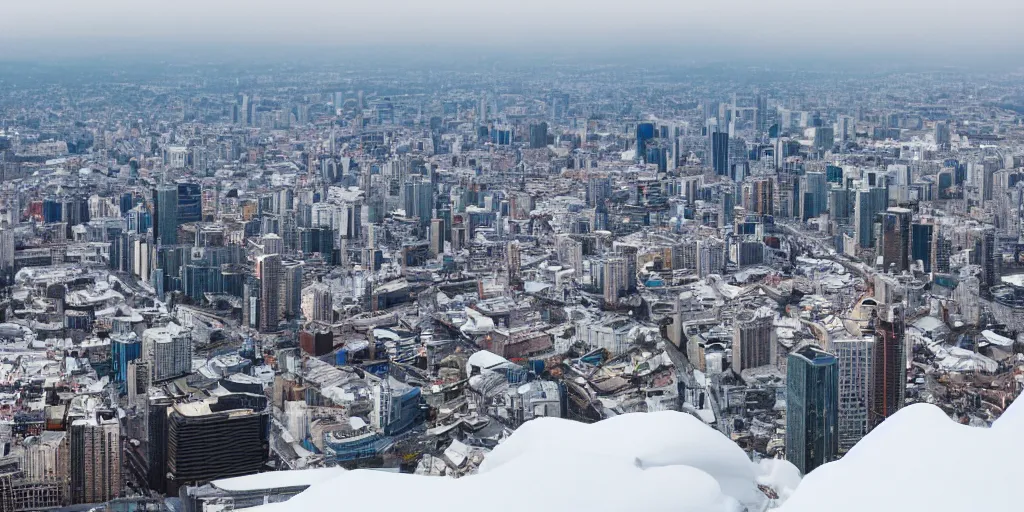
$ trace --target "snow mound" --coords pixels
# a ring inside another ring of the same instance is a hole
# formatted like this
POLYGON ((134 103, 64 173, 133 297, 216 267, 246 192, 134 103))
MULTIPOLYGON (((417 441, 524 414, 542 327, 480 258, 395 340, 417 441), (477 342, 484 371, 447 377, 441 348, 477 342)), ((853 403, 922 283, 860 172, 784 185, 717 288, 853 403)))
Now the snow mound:
POLYGON ((796 485, 791 479, 797 470, 784 460, 760 466, 751 462, 741 449, 724 436, 690 415, 669 411, 644 414, 627 414, 589 425, 561 419, 541 418, 528 422, 486 456, 477 473, 458 479, 355 470, 315 484, 289 501, 260 507, 263 512, 282 512, 337 509, 339 496, 344 496, 345 510, 380 509, 382 496, 387 495, 385 510, 414 510, 425 512, 523 511, 524 506, 536 511, 585 510, 589 512, 643 511, 648 512, 738 512, 744 509, 762 510, 770 503, 767 495, 758 489, 758 484, 770 486, 780 495, 787 495, 791 489, 776 489, 780 482, 796 485))
POLYGON ((830 512, 843 512, 925 510, 932 512, 975 510, 993 512, 1020 510, 1020 498, 1014 491, 1019 479, 1018 461, 1024 460, 1024 444, 1019 435, 1024 425, 1024 404, 1015 404, 990 428, 977 428, 959 424, 948 418, 943 411, 933 405, 917 404, 906 407, 877 427, 840 460, 820 467, 805 477, 780 512, 819 512, 824 505, 830 512))

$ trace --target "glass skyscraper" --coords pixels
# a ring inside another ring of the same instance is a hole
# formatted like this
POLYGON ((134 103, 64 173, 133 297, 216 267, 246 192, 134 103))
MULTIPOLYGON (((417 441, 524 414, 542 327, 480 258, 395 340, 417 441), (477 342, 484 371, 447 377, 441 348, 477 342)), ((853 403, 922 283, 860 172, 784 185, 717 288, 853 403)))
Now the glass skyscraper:
POLYGON ((838 451, 838 381, 839 371, 837 357, 811 344, 789 354, 787 365, 787 408, 786 449, 787 459, 805 475, 822 464, 836 459, 838 451))

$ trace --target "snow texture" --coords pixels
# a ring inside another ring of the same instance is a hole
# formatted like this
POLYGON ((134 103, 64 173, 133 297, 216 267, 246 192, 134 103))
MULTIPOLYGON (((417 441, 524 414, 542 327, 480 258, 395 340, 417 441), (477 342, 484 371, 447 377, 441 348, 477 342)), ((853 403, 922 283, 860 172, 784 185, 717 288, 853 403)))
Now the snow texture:
POLYGON ((991 428, 970 427, 956 423, 937 407, 925 404, 911 405, 898 412, 870 433, 843 458, 814 470, 805 477, 780 512, 812 512, 917 511, 940 512, 983 511, 987 512, 1020 511, 1023 506, 1017 488, 1021 474, 1019 466, 1024 457, 1024 441, 1019 434, 1024 431, 1024 403, 1014 403, 991 428))
MULTIPOLYGON (((763 510, 770 501, 756 484, 775 486, 781 481, 791 483, 797 469, 784 460, 760 465, 751 462, 742 450, 727 438, 688 414, 667 411, 622 415, 590 425, 554 418, 539 418, 525 424, 487 456, 476 474, 457 479, 357 470, 317 483, 287 502, 260 506, 262 512, 292 512, 338 509, 341 496, 346 510, 401 510, 428 512, 475 512, 481 510, 500 512, 585 510, 589 512, 643 511, 648 512, 738 512, 744 509, 763 510)), ((788 494, 790 489, 781 489, 780 495, 788 494)))

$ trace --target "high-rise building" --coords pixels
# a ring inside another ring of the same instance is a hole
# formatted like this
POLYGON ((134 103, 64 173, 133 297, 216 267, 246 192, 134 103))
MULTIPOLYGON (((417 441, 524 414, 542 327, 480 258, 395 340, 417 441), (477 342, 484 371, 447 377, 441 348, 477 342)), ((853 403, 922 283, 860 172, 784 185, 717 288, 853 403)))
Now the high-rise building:
POLYGON ((732 350, 732 367, 735 373, 739 374, 742 370, 775 364, 773 355, 775 351, 773 338, 774 328, 773 316, 763 311, 743 311, 736 316, 732 350))
POLYGON ((510 280, 518 278, 521 265, 521 248, 518 241, 512 241, 508 243, 506 252, 507 258, 507 266, 510 280))
POLYGON ((430 253, 433 257, 444 253, 444 219, 434 218, 436 219, 431 219, 430 232, 430 253))
POLYGON ((529 147, 535 149, 543 148, 547 146, 548 126, 546 122, 541 122, 536 124, 531 124, 529 128, 529 147))
POLYGON ((165 327, 153 327, 143 331, 142 340, 142 359, 151 363, 153 381, 161 381, 175 378, 192 373, 192 340, 190 334, 173 323, 165 327))
POLYGON ((809 345, 790 353, 787 360, 786 429, 786 456, 804 475, 825 463, 835 460, 838 454, 838 411, 839 407, 838 370, 837 358, 815 346, 809 345))
POLYGON ((855 228, 858 243, 861 248, 867 248, 874 247, 874 224, 877 214, 885 210, 888 204, 888 189, 883 187, 873 187, 857 191, 854 208, 855 228))
POLYGON ((936 145, 940 147, 948 147, 951 141, 951 135, 949 121, 936 121, 934 129, 934 137, 936 145))
POLYGON ((177 221, 180 223, 189 223, 202 221, 202 190, 200 185, 195 183, 177 183, 177 221))
POLYGON ((697 241, 697 257, 696 268, 699 276, 703 278, 713 274, 723 274, 724 272, 727 260, 727 250, 725 242, 719 239, 711 237, 706 237, 697 241))
POLYGON ((712 166, 716 175, 723 176, 728 175, 729 171, 729 134, 726 132, 716 132, 711 133, 711 140, 712 166))
POLYGON ((154 238, 160 245, 177 245, 177 230, 179 222, 177 213, 178 203, 178 190, 176 185, 161 185, 153 189, 153 220, 154 238))
POLYGON ((73 420, 69 428, 69 440, 71 499, 73 503, 77 504, 106 502, 122 495, 122 451, 120 435, 120 425, 116 418, 108 419, 97 417, 73 420))
POLYGON ((608 304, 612 304, 616 303, 618 299, 626 290, 626 262, 624 258, 620 257, 612 257, 604 261, 604 268, 603 291, 604 301, 608 304))
POLYGON ((256 276, 259 281, 259 310, 258 327, 261 332, 268 332, 275 331, 281 318, 281 305, 283 289, 283 267, 280 255, 273 254, 258 257, 256 265, 256 276))
POLYGON ((838 449, 844 453, 853 447, 870 430, 868 407, 872 383, 875 341, 873 336, 859 338, 837 339, 830 341, 830 348, 837 357, 839 370, 838 449))
POLYGON ((802 213, 801 220, 805 220, 819 216, 827 210, 827 183, 826 174, 819 172, 808 172, 803 177, 804 183, 801 188, 803 192, 802 213))
POLYGON ((922 261, 925 273, 932 272, 933 254, 935 247, 934 226, 930 224, 913 223, 911 227, 911 259, 914 261, 922 261))
POLYGON ((655 124, 651 122, 642 122, 637 124, 636 133, 636 159, 639 160, 645 158, 647 151, 647 142, 655 138, 655 124))
POLYGON ((905 208, 893 207, 878 215, 881 224, 879 254, 883 259, 883 268, 887 270, 893 270, 898 273, 909 269, 910 242, 912 211, 905 208))
POLYGON ((902 306, 887 305, 878 308, 879 316, 877 320, 875 334, 875 345, 872 366, 872 378, 869 403, 869 427, 873 428, 902 408, 905 402, 906 382, 905 330, 902 306))
POLYGON ((302 291, 303 313, 307 320, 324 323, 331 323, 333 320, 333 297, 329 287, 322 283, 315 283, 302 291))
POLYGON ((981 293, 986 296, 990 295, 990 289, 998 284, 1001 268, 1001 255, 995 242, 995 228, 990 226, 972 230, 972 236, 974 243, 974 250, 976 254, 976 263, 981 266, 982 270, 979 284, 981 293))
POLYGON ((205 484, 211 480, 257 473, 262 469, 269 456, 269 442, 268 437, 270 420, 266 396, 244 393, 236 393, 211 398, 201 401, 176 403, 166 410, 166 470, 168 493, 175 493, 183 485, 205 484))

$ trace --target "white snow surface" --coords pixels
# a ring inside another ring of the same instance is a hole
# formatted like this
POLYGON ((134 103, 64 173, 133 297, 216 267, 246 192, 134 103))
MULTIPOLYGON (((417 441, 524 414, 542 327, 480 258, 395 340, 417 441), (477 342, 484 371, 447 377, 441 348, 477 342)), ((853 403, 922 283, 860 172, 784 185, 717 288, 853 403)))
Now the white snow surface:
POLYGON ((750 461, 741 449, 729 439, 686 413, 665 412, 626 414, 589 425, 561 419, 539 418, 524 424, 485 458, 477 473, 457 479, 359 470, 347 472, 315 484, 289 501, 258 507, 261 512, 295 512, 338 509, 338 495, 345 495, 345 510, 381 509, 380 493, 365 491, 377 488, 388 495, 385 510, 416 510, 422 512, 476 512, 482 509, 498 512, 522 512, 524 502, 509 495, 509 489, 527 500, 532 511, 585 510, 589 512, 643 511, 648 512, 738 512, 744 508, 762 510, 769 499, 755 487, 759 483, 773 485, 796 473, 796 469, 785 460, 760 466, 750 461))
POLYGON ((745 509, 759 511, 781 502, 780 512, 831 512, 898 511, 961 512, 965 510, 996 512, 1020 510, 1019 496, 1014 492, 1024 457, 1024 403, 1013 404, 990 429, 958 425, 935 406, 920 403, 906 407, 869 434, 841 460, 824 465, 802 479, 793 465, 783 460, 764 460, 756 465, 726 437, 686 413, 668 412, 625 414, 590 425, 544 417, 526 423, 485 457, 477 473, 457 479, 360 470, 344 472, 316 483, 290 501, 262 506, 260 512, 297 512, 340 509, 338 495, 345 495, 345 510, 381 509, 380 492, 387 493, 384 510, 413 510, 428 512, 522 511, 525 497, 534 512, 581 510, 589 512, 645 511, 734 512, 745 509), (770 503, 755 485, 769 486, 780 496, 777 503, 770 503))
POLYGON ((1020 435, 1024 428, 1024 404, 1015 402, 991 428, 972 427, 958 424, 933 405, 917 404, 906 407, 877 427, 840 460, 824 465, 805 476, 795 492, 781 508, 779 512, 818 512, 826 509, 830 512, 899 511, 954 512, 964 511, 1007 512, 1021 510, 1021 498, 1016 491, 1020 478, 1020 461, 1024 460, 1024 442, 1020 435))

